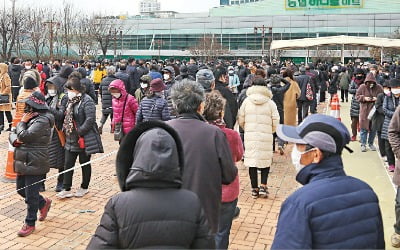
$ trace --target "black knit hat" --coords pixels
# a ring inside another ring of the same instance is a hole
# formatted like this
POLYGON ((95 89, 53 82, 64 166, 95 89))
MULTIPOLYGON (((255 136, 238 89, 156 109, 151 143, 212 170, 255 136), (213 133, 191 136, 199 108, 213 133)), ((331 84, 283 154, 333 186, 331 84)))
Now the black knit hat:
POLYGON ((400 87, 400 80, 398 79, 391 79, 390 82, 390 87, 392 88, 396 88, 400 87))
POLYGON ((23 102, 27 104, 35 109, 40 110, 48 110, 48 107, 46 103, 44 95, 39 92, 35 91, 27 98, 23 100, 20 101, 23 102))

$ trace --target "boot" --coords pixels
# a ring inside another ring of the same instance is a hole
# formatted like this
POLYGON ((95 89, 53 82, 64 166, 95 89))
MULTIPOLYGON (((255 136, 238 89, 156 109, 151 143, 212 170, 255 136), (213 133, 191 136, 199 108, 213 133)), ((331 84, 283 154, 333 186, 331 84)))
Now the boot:
POLYGON ((11 131, 12 127, 12 121, 11 124, 10 122, 6 131, 11 131))
POLYGON ((99 133, 101 136, 103 132, 103 124, 102 124, 98 127, 99 133))

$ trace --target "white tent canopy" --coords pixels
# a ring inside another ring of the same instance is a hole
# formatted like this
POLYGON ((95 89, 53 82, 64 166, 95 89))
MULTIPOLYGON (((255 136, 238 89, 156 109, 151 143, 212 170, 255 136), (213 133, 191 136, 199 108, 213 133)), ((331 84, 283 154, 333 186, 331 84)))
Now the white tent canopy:
POLYGON ((280 49, 307 48, 319 46, 336 45, 342 45, 342 61, 344 61, 344 45, 365 46, 382 48, 381 58, 383 58, 383 48, 400 48, 400 39, 379 38, 373 37, 363 37, 347 36, 341 35, 343 36, 335 36, 325 37, 311 38, 288 40, 274 40, 271 44, 270 51, 280 49))

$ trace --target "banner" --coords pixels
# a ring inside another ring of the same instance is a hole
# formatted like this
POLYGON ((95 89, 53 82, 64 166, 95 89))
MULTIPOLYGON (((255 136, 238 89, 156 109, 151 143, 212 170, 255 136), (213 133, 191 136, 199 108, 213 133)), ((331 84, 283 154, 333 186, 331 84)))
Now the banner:
POLYGON ((322 9, 343 8, 363 8, 365 0, 285 0, 285 9, 288 10, 296 10, 317 9, 322 9))

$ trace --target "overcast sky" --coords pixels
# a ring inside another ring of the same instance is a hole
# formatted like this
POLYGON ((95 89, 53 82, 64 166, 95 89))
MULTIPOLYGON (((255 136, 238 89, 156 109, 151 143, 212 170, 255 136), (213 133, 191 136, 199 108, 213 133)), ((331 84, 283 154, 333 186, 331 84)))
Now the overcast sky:
MULTIPOLYGON (((138 14, 139 10, 139 4, 140 0, 113 0, 115 1, 107 0, 65 0, 72 3, 75 5, 75 6, 88 12, 107 12, 106 14, 114 15, 123 14, 127 12, 131 15, 138 14)), ((175 11, 183 13, 202 12, 208 12, 209 9, 213 7, 219 6, 219 0, 159 0, 162 10, 168 10, 175 11)), ((31 7, 40 4, 46 6, 53 6, 62 5, 63 0, 16 0, 16 4, 21 7, 22 5, 31 7)), ((10 5, 11 0, 0 0, 1 7, 4 5, 2 1, 6 1, 6 5, 10 5)))

